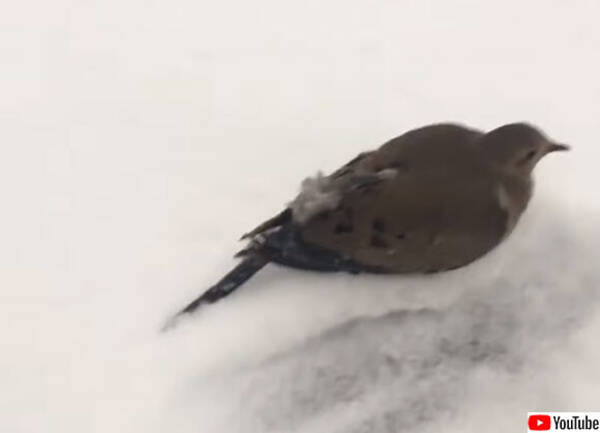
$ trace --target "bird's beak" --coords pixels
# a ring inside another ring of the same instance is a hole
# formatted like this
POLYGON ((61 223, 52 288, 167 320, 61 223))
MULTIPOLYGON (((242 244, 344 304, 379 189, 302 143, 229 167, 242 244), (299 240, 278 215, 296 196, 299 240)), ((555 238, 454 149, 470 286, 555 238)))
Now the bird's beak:
POLYGON ((566 151, 570 150, 570 146, 569 146, 565 144, 555 143, 551 143, 548 148, 547 153, 553 152, 556 151, 566 151))

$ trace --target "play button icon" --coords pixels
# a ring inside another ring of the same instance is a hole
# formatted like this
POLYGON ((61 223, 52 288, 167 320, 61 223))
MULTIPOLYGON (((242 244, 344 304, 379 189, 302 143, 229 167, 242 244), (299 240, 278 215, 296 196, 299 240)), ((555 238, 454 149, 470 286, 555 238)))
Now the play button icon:
POLYGON ((529 431, 545 431, 550 430, 551 426, 551 418, 549 415, 539 414, 529 415, 528 423, 529 431))

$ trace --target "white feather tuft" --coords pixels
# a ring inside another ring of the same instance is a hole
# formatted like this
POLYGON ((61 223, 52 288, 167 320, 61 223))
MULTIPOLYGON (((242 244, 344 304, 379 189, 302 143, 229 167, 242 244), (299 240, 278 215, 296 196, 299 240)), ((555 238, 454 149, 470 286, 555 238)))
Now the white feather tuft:
POLYGON ((322 172, 318 172, 314 177, 308 177, 303 180, 301 184, 301 190, 297 197, 291 202, 289 206, 292 210, 294 220, 299 223, 304 223, 314 216, 325 211, 335 209, 339 204, 341 197, 340 191, 336 189, 331 179, 323 175, 322 172))

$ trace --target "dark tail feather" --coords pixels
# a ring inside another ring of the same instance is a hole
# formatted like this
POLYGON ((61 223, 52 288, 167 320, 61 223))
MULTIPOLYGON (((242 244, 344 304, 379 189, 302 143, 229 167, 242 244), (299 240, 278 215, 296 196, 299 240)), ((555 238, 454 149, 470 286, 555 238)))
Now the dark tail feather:
POLYGON ((180 316, 191 313, 204 304, 211 304, 227 296, 237 289, 270 261, 265 255, 258 253, 248 255, 233 269, 214 285, 180 311, 168 321, 162 330, 166 330, 172 327, 180 316))
POLYGON ((253 254, 248 256, 218 282, 196 299, 185 307, 179 314, 187 313, 191 313, 195 310, 202 304, 209 303, 213 303, 228 295, 234 291, 266 265, 269 261, 264 255, 253 254))

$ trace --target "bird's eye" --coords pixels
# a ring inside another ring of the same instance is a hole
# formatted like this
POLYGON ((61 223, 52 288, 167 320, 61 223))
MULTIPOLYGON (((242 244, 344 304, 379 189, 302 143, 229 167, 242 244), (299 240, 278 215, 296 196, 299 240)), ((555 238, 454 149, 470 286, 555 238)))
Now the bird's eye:
POLYGON ((537 154, 536 150, 531 150, 525 155, 524 160, 524 161, 528 161, 534 158, 536 155, 537 154))

